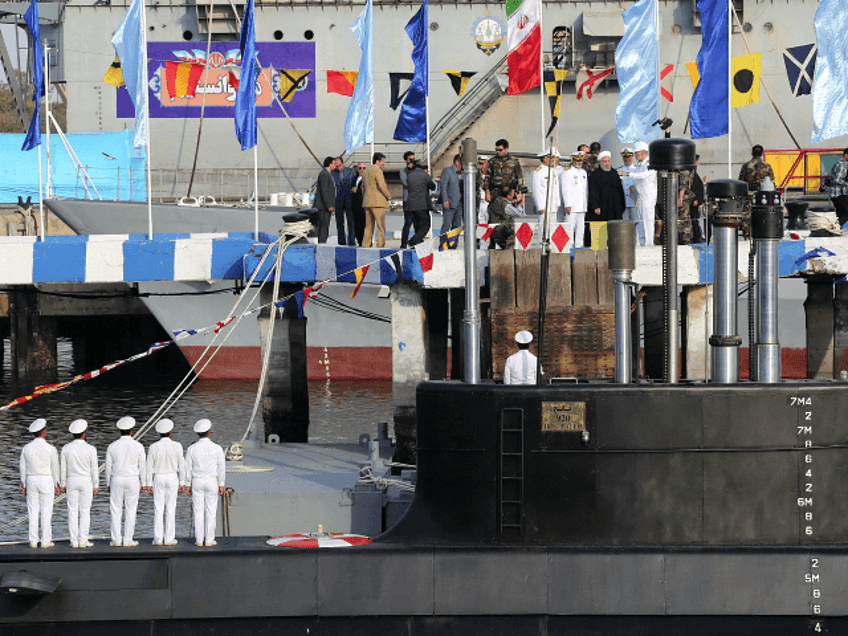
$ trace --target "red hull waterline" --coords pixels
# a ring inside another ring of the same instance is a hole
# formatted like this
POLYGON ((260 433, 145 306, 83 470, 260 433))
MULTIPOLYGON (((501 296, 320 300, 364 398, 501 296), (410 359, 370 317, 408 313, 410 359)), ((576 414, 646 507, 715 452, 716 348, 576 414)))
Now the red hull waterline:
MULTIPOLYGON (((307 347, 307 372, 308 380, 392 380, 392 352, 390 347, 307 347)), ((222 347, 212 361, 200 374, 202 380, 259 380, 261 367, 261 347, 222 347)), ((180 349, 190 364, 194 365, 206 348, 201 346, 184 346, 180 349)))
MULTIPOLYGON (((388 347, 308 347, 307 352, 307 370, 308 380, 392 380, 392 350, 388 347)), ((261 348, 257 347, 223 347, 211 362, 199 376, 205 380, 247 380, 258 381, 261 364, 261 348)), ((782 378, 787 379, 803 379, 807 377, 807 359, 806 350, 802 348, 784 348, 781 353, 782 363, 782 378)), ((182 346, 181 351, 192 366, 204 351, 204 347, 182 346)), ((740 351, 740 374, 744 380, 748 375, 748 349, 743 347, 740 351)))

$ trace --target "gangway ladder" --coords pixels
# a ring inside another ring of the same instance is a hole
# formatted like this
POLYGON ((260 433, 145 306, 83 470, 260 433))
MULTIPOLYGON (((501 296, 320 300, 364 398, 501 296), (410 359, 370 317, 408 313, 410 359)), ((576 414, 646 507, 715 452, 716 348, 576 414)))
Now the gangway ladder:
POLYGON ((517 408, 506 408, 501 411, 500 447, 500 535, 520 536, 522 532, 522 524, 524 493, 524 410, 517 408))

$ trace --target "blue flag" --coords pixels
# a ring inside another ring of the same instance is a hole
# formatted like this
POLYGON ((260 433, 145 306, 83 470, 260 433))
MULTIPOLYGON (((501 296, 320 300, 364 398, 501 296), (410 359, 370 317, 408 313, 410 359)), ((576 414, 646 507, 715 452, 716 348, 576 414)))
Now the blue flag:
POLYGON ((240 40, 240 50, 242 58, 238 89, 236 94, 235 111, 235 125, 236 135, 241 145, 241 149, 246 150, 257 145, 256 94, 256 84, 258 76, 258 67, 256 62, 255 45, 255 33, 253 9, 253 0, 248 0, 243 19, 240 40))
POLYGON ((848 84, 848 66, 845 62, 848 51, 848 14, 846 14, 844 0, 820 0, 814 21, 817 43, 817 56, 814 81, 812 88, 813 110, 813 127, 811 143, 818 143, 828 139, 848 134, 848 96, 845 89, 848 84))
POLYGON ((373 141, 374 137, 373 106, 373 74, 372 1, 368 0, 356 22, 352 25, 351 29, 357 36, 362 55, 356 84, 347 115, 345 125, 345 146, 346 152, 350 152, 373 141))
POLYGON ((657 0, 640 0, 624 12, 625 33, 616 50, 615 57, 620 94, 616 110, 616 126, 619 142, 630 143, 659 139, 659 128, 652 124, 660 118, 660 103, 659 54, 657 26, 657 0))
POLYGON ((34 111, 29 128, 22 147, 22 151, 29 151, 41 144, 40 117, 41 98, 45 93, 44 80, 44 61, 42 44, 40 37, 39 14, 36 0, 32 0, 31 4, 24 16, 25 21, 30 31, 33 48, 33 82, 35 88, 33 98, 35 105, 34 111))
POLYGON ((147 61, 145 47, 145 40, 142 23, 142 13, 144 9, 143 0, 133 0, 124 18, 113 36, 111 41, 121 64, 122 71, 127 90, 133 102, 135 111, 135 124, 134 147, 138 149, 146 146, 147 134, 146 114, 148 110, 148 94, 147 61))
POLYGON ((690 104, 691 137, 695 139, 716 137, 729 133, 730 70, 729 41, 729 0, 698 0, 697 5, 701 15, 702 29, 702 45, 696 60, 700 78, 690 104))
POLYGON ((397 140, 409 142, 422 142, 427 140, 426 97, 428 93, 428 40, 427 36, 428 22, 428 4, 426 0, 407 24, 405 29, 413 44, 412 58, 414 66, 414 73, 411 85, 406 98, 403 103, 393 138, 397 140))

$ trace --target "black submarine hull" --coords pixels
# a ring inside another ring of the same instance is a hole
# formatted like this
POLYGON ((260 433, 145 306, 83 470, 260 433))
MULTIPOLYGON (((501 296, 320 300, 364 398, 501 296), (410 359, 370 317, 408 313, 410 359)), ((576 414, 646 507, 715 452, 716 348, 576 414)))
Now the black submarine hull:
POLYGON ((765 385, 642 385, 578 384, 537 388, 426 382, 418 387, 418 480, 414 502, 399 524, 367 546, 336 550, 296 550, 267 547, 262 538, 224 538, 216 548, 110 548, 100 543, 92 550, 7 548, 0 556, 0 574, 22 572, 62 580, 54 592, 42 595, 0 594, 0 633, 30 634, 162 634, 572 634, 625 635, 846 633, 848 622, 848 528, 844 487, 848 464, 848 392, 844 383, 810 383, 765 385))

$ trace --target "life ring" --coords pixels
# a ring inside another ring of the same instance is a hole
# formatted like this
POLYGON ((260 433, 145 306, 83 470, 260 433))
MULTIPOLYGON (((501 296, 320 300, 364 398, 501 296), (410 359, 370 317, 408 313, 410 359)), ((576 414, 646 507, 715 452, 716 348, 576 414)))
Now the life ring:
POLYGON ((276 547, 299 548, 307 548, 311 549, 324 548, 345 548, 354 546, 365 545, 371 543, 371 539, 366 536, 346 533, 310 533, 308 534, 293 534, 277 537, 267 540, 266 544, 276 547))

